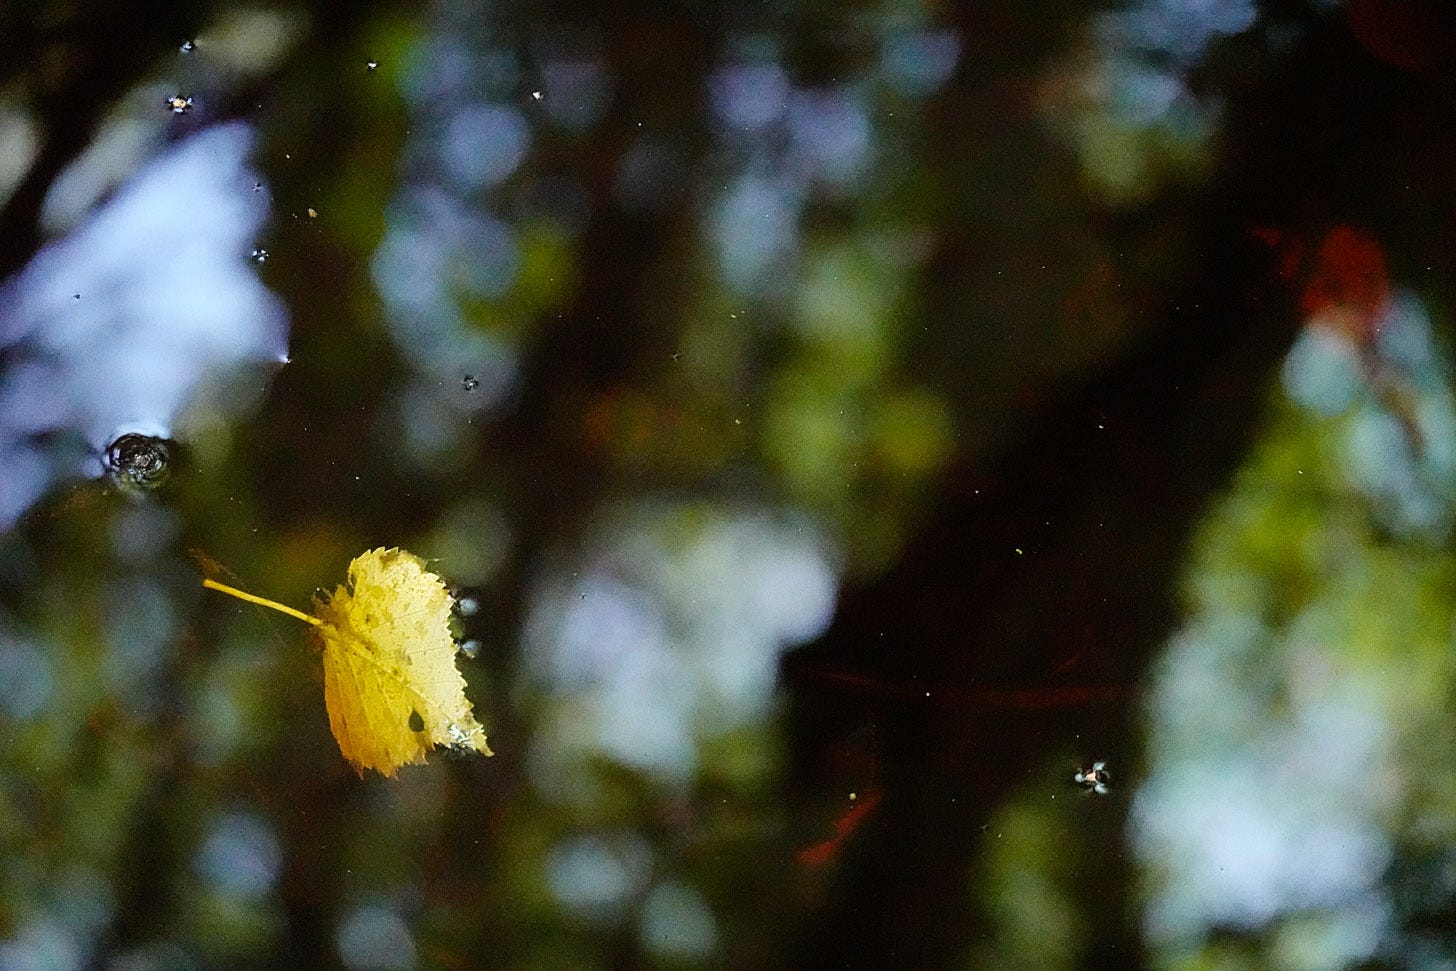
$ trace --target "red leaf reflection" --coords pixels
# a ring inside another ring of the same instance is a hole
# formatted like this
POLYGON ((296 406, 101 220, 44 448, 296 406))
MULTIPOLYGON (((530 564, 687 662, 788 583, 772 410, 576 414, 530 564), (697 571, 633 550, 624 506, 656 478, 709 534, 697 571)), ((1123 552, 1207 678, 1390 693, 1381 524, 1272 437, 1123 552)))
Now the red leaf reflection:
POLYGON ((802 850, 795 856, 799 863, 808 866, 822 866, 835 859, 846 842, 855 831, 876 809, 882 798, 882 791, 875 787, 860 795, 854 802, 834 823, 834 834, 831 838, 802 850))
POLYGON ((1312 326, 1335 327, 1358 345, 1364 346, 1374 338, 1389 295, 1389 281, 1383 251, 1378 243, 1363 231, 1347 226, 1338 226, 1326 233, 1317 250, 1312 269, 1301 296, 1301 310, 1312 326))

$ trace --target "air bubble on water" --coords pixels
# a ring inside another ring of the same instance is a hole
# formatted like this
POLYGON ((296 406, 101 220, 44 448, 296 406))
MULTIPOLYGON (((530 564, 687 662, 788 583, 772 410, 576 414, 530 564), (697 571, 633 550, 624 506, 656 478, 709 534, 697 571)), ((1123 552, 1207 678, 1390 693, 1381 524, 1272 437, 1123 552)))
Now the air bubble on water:
POLYGON ((466 617, 475 615, 480 610, 480 604, 478 598, 468 595, 459 597, 456 601, 455 606, 456 611, 462 616, 466 617))
POLYGON ((196 45, 195 40, 188 40, 181 44, 179 49, 181 53, 189 53, 195 49, 196 45))
POLYGON ((471 638, 462 642, 458 645, 458 651, 467 657, 473 659, 477 657, 482 646, 480 640, 471 638))
POLYGON ((257 248, 252 251, 250 257, 253 262, 260 264, 265 263, 269 255, 266 249, 257 248))
POLYGON ((479 379, 473 375, 466 374, 462 380, 462 386, 465 391, 469 392, 473 392, 479 387, 480 383, 479 379))
POLYGON ((467 730, 462 728, 454 722, 449 722, 447 726, 447 734, 454 746, 470 746, 474 739, 483 734, 483 729, 477 725, 467 730))
POLYGON ((113 481, 123 489, 151 490, 161 485, 170 474, 171 450, 165 438, 133 432, 120 435, 107 446, 104 457, 107 470, 113 481))
POLYGON ((366 62, 366 66, 368 70, 373 71, 378 67, 378 62, 375 60, 370 60, 366 62))

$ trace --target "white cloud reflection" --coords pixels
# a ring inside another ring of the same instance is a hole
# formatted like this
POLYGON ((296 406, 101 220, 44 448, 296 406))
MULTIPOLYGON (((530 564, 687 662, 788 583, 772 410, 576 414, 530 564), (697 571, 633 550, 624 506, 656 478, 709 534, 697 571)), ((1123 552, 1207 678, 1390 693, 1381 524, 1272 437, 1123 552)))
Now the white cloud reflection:
POLYGON ((1131 815, 1132 843, 1157 882, 1146 907, 1148 937, 1165 955, 1192 954, 1216 928, 1261 929, 1293 915, 1320 911, 1328 925, 1318 936, 1320 948, 1337 950, 1328 966, 1341 966, 1372 954, 1388 931, 1390 906, 1379 883, 1393 852, 1385 819, 1400 791, 1397 784, 1383 784, 1381 768, 1395 763, 1393 734, 1378 684, 1344 661, 1338 648, 1322 646, 1310 636, 1322 620, 1317 607, 1277 639, 1248 617, 1226 614, 1193 624, 1167 648, 1149 701, 1153 738, 1152 767, 1136 796, 1131 815))
POLYGON ((819 634, 832 618, 837 579, 825 542, 817 530, 750 511, 726 514, 703 507, 648 505, 632 511, 602 533, 584 574, 548 581, 537 594, 527 632, 529 676, 535 686, 557 702, 537 749, 538 783, 557 784, 566 759, 600 754, 667 779, 688 780, 696 767, 698 742, 760 719, 772 702, 779 652, 819 634))
POLYGON ((173 423, 209 376, 221 379, 240 364, 286 359, 286 317, 281 303, 261 284, 247 255, 266 216, 266 202, 250 190, 257 177, 244 163, 253 138, 249 128, 236 124, 210 129, 184 141, 152 161, 75 232, 47 246, 0 290, 0 345, 11 359, 0 381, 0 466, 8 470, 0 489, 0 528, 7 527, 56 481, 86 469, 79 452, 41 443, 59 438, 77 440, 97 455, 117 433, 132 431, 171 436, 173 423))

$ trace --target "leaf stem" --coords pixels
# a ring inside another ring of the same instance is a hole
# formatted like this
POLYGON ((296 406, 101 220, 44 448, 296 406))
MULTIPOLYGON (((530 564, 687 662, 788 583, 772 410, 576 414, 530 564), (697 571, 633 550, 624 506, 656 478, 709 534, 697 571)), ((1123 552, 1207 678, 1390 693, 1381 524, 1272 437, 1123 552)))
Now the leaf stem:
POLYGON ((218 582, 206 577, 203 581, 204 587, 216 590, 230 595, 251 603, 271 608, 315 626, 322 626, 323 622, 315 617, 283 604, 250 594, 238 589, 218 582))

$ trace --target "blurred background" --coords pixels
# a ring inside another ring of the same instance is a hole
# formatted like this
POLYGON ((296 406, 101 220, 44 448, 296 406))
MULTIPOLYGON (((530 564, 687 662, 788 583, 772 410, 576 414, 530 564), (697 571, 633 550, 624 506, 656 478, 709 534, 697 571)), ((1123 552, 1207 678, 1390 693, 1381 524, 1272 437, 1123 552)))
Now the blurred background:
POLYGON ((104 3, 18 1, 0 8, 0 962, 0 969, 810 967, 1456 969, 1456 423, 1451 356, 1456 227, 1456 20, 1435 0, 1129 0, 1113 3, 772 2, 104 3), (204 574, 301 608, 379 545, 410 549, 453 584, 463 672, 495 758, 441 752, 392 779, 354 775, 329 735, 316 648, 296 621, 202 590, 204 574), (1102 761, 1105 793, 1074 781, 1102 761))

